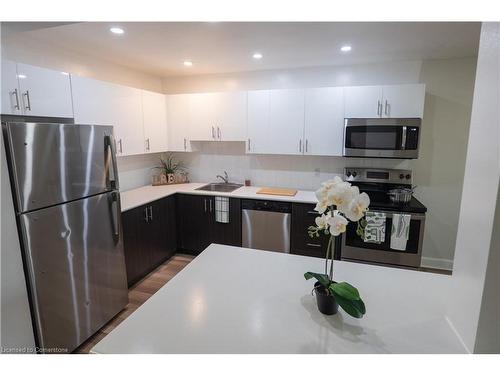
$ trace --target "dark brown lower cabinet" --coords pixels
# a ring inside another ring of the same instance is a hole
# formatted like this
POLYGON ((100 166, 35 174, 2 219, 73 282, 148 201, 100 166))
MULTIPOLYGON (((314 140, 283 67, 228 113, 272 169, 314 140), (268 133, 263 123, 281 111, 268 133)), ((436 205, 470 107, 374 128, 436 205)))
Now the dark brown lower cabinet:
POLYGON ((241 206, 240 199, 234 198, 230 198, 229 203, 229 223, 220 223, 215 221, 215 197, 210 196, 183 194, 177 194, 176 201, 177 217, 177 222, 178 250, 193 254, 199 254, 208 246, 212 243, 216 243, 237 246, 241 246, 241 206))
MULTIPOLYGON (((294 203, 292 206, 291 241, 291 253, 294 254, 325 258, 329 236, 323 234, 316 238, 309 237, 308 232, 308 227, 315 224, 315 219, 319 214, 314 210, 315 204, 310 204, 294 203)), ((340 259, 340 237, 337 237, 334 255, 335 259, 340 259)))
POLYGON ((128 285, 132 285, 156 267, 174 254, 176 250, 176 225, 175 196, 170 196, 127 211, 122 214, 122 218, 124 246, 128 285))

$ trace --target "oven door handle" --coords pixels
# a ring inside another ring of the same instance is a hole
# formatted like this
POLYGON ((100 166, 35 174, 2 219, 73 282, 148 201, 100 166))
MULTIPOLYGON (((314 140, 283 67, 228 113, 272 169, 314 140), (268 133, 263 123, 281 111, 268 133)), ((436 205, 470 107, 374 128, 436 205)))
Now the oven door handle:
POLYGON ((371 212, 382 213, 384 213, 387 219, 388 218, 392 218, 394 213, 399 214, 407 214, 411 216, 411 220, 418 220, 420 221, 425 220, 425 214, 408 212, 404 212, 398 211, 399 212, 391 211, 375 210, 371 210, 371 212))

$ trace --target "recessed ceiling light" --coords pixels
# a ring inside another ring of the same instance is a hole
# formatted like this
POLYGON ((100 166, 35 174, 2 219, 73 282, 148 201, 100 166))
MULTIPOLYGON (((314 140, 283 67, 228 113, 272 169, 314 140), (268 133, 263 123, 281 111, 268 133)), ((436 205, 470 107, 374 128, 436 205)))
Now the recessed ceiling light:
POLYGON ((257 53, 254 53, 252 57, 255 59, 262 59, 263 55, 261 53, 255 52, 257 53))
POLYGON ((343 46, 339 49, 343 52, 347 52, 351 51, 352 47, 349 45, 345 45, 343 46))
POLYGON ((28 77, 27 76, 23 74, 19 74, 16 76, 20 79, 24 79, 28 77))
POLYGON ((183 62, 183 65, 187 67, 189 67, 193 66, 193 62, 189 60, 187 60, 183 62))
POLYGON ((110 30, 112 33, 122 35, 120 34, 124 34, 124 30, 122 28, 118 27, 111 27, 110 30))

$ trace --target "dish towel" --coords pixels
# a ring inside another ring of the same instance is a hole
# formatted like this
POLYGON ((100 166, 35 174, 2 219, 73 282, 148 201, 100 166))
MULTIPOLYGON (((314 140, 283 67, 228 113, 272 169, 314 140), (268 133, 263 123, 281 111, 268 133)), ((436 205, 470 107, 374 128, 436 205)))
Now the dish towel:
POLYGON ((386 216, 385 213, 379 212, 369 211, 365 213, 366 221, 366 225, 364 231, 364 242, 375 243, 381 243, 385 241, 386 216))
POLYGON ((216 196, 215 199, 215 221, 221 223, 229 223, 229 197, 224 197, 216 196))
POLYGON ((391 235, 390 248, 396 250, 405 251, 409 234, 411 215, 407 214, 393 214, 391 235))

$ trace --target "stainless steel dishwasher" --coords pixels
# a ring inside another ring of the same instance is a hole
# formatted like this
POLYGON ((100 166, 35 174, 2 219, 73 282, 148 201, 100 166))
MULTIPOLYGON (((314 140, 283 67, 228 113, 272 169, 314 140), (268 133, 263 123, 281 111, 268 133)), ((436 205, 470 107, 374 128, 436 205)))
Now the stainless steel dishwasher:
POLYGON ((241 204, 242 210, 242 247, 280 252, 290 253, 290 234, 291 220, 292 204, 288 202, 284 202, 261 200, 242 200, 241 204))

